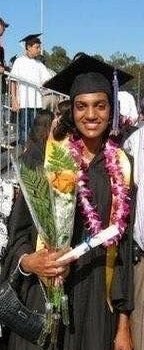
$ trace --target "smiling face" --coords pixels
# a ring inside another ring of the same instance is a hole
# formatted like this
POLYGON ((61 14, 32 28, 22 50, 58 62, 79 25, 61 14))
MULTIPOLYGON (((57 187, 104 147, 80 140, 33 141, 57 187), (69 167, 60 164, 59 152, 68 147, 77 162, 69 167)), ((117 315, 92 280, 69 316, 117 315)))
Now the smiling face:
POLYGON ((75 97, 74 102, 73 112, 75 124, 77 128, 81 134, 83 138, 88 139, 96 139, 102 136, 102 135, 107 128, 110 116, 110 111, 111 109, 108 97, 106 93, 102 92, 98 92, 96 93, 80 94, 75 97))

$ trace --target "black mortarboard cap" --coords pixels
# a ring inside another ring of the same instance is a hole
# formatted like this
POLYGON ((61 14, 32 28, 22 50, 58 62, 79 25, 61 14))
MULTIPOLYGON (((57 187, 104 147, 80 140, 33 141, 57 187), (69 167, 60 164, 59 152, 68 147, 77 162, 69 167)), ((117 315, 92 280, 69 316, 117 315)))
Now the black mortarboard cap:
POLYGON ((38 37, 42 35, 42 33, 37 33, 39 34, 30 34, 20 40, 20 42, 28 42, 34 39, 40 38, 38 37))
MULTIPOLYGON (((108 80, 112 87, 113 79, 113 77, 115 69, 114 67, 106 63, 86 54, 82 53, 80 53, 77 58, 77 55, 75 56, 76 58, 64 69, 48 81, 44 83, 44 87, 54 90, 67 95, 70 95, 71 88, 75 80, 80 74, 91 73, 100 73, 108 80)), ((133 76, 121 70, 117 69, 117 76, 119 84, 119 85, 123 85, 124 84, 133 78, 133 76)))
POLYGON ((0 17, 0 22, 5 28, 9 27, 9 24, 5 22, 3 18, 0 17))

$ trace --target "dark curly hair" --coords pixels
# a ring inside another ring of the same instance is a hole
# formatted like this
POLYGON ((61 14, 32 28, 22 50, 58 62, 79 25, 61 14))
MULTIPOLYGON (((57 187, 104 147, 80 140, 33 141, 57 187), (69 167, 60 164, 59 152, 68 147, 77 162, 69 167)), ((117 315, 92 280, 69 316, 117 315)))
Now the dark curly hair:
POLYGON ((56 127, 54 128, 53 133, 55 139, 59 141, 60 140, 64 139, 67 135, 67 134, 71 133, 75 133, 76 131, 76 129, 73 116, 71 109, 67 109, 61 116, 58 122, 56 127))
POLYGON ((53 114, 50 110, 46 109, 47 110, 43 110, 37 113, 35 120, 34 118, 34 123, 31 129, 28 140, 28 144, 30 145, 33 143, 39 142, 45 143, 48 137, 52 123, 54 119, 54 112, 53 114))
POLYGON ((54 118, 54 114, 48 110, 43 110, 39 112, 38 112, 35 119, 34 118, 34 123, 29 135, 27 143, 24 151, 22 155, 22 158, 25 164, 32 169, 34 169, 38 166, 41 166, 41 162, 45 161, 44 160, 44 152, 47 139, 48 138, 51 127, 52 122, 54 118), (42 158, 41 160, 41 156, 42 154, 42 158))

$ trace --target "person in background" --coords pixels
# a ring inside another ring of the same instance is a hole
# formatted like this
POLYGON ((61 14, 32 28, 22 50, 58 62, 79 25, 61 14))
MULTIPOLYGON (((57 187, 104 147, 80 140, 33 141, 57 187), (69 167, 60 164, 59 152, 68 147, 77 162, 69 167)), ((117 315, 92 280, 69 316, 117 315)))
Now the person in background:
MULTIPOLYGON (((113 99, 112 79, 114 69, 103 62, 99 62, 89 55, 79 57, 66 68, 46 83, 46 87, 70 96, 70 106, 60 118, 53 133, 54 139, 61 142, 67 138, 68 142, 64 145, 71 150, 75 161, 79 163, 82 176, 81 180, 84 184, 83 194, 79 179, 78 193, 73 234, 71 245, 76 246, 98 232, 103 228, 107 228, 112 223, 118 225, 121 234, 117 239, 117 244, 113 240, 113 248, 109 247, 110 242, 92 249, 77 261, 72 263, 70 273, 65 282, 65 289, 69 298, 70 327, 60 324, 57 350, 132 350, 129 328, 129 315, 133 309, 132 250, 132 212, 131 215, 128 197, 131 196, 132 183, 130 162, 125 154, 118 146, 113 144, 113 140, 109 136, 112 127, 113 99), (115 168, 110 169, 113 163, 115 168)), ((28 279, 24 277, 21 290, 21 300, 32 309, 37 309, 39 313, 44 312, 45 307, 41 289, 37 277, 43 275, 49 276, 44 263, 49 257, 47 251, 35 252, 38 233, 34 227, 28 208, 21 193, 20 193, 15 204, 8 224, 9 230, 9 243, 5 258, 4 274, 6 279, 17 265, 20 257, 21 261, 20 266, 24 274, 31 273, 28 279)), ((39 125, 36 136, 24 154, 24 161, 30 168, 43 167, 47 159, 47 150, 49 146, 48 135, 46 125, 42 130, 39 125)), ((9 340, 8 350, 40 350, 40 348, 11 332, 9 340)), ((130 76, 118 70, 120 85, 128 80, 130 76)), ((63 270, 59 267, 57 274, 61 274, 63 270)))
POLYGON ((119 138, 119 143, 122 147, 126 139, 134 132, 138 129, 138 113, 136 105, 134 98, 131 94, 126 91, 118 91, 119 110, 120 122, 119 129, 119 133, 117 137, 117 141, 119 138))
MULTIPOLYGON (((133 156, 134 160, 134 180, 137 187, 136 205, 136 209, 134 227, 134 235, 133 249, 134 271, 134 303, 135 307, 131 319, 131 326, 133 342, 134 346, 134 350, 144 350, 144 125, 143 125, 131 135, 128 137, 124 143, 124 148, 129 154, 133 156)), ((140 110, 143 112, 143 109, 140 110)))
POLYGON ((6 84, 5 77, 3 73, 4 73, 5 68, 8 70, 8 69, 9 68, 5 67, 5 56, 4 48, 2 44, 2 38, 4 33, 7 27, 8 29, 9 25, 9 24, 5 22, 3 18, 0 18, 0 74, 2 74, 2 78, 1 85, 2 83, 1 90, 1 95, 2 93, 1 98, 2 96, 1 100, 3 104, 4 102, 4 95, 6 92, 6 84))
POLYGON ((20 80, 12 81, 11 86, 12 108, 13 111, 19 112, 19 140, 20 144, 24 144, 26 140, 34 121, 34 118, 37 112, 42 109, 42 95, 40 89, 45 81, 51 78, 51 74, 48 69, 43 63, 36 59, 40 54, 41 50, 41 42, 39 38, 40 34, 30 34, 20 41, 25 43, 25 53, 20 57, 16 58, 12 67, 11 73, 10 73, 12 77, 17 77, 15 78, 20 80), (35 85, 35 87, 29 86, 30 83, 35 85), (19 81, 23 80, 24 82, 19 81))
MULTIPOLYGON (((0 73, 3 73, 4 72, 5 60, 4 48, 3 47, 1 42, 0 47, 0 73)), ((4 19, 0 18, 0 41, 5 31, 5 29, 9 27, 9 24, 4 21, 4 19)))
POLYGON ((120 105, 120 114, 121 124, 127 126, 133 126, 137 125, 138 119, 138 113, 134 97, 133 96, 133 95, 126 91, 119 91, 118 94, 118 98, 120 105))

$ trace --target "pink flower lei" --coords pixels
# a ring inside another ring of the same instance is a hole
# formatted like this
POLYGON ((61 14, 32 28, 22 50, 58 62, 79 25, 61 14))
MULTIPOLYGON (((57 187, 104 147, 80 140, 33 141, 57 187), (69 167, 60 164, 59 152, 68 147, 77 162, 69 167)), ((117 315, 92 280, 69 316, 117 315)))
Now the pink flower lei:
MULTIPOLYGON (((110 224, 113 224, 117 226, 120 235, 115 236, 114 239, 108 241, 106 245, 118 244, 118 242, 122 237, 124 233, 127 226, 127 218, 131 209, 129 204, 130 200, 129 195, 129 188, 126 184, 124 178, 123 172, 119 162, 118 152, 119 146, 109 139, 107 143, 106 143, 104 151, 105 167, 109 175, 111 180, 112 202, 112 207, 110 219, 110 224)), ((78 176, 78 203, 87 228, 91 236, 95 236, 103 228, 101 219, 99 214, 95 208, 91 205, 92 199, 92 191, 88 187, 88 181, 89 181, 87 173, 88 166, 81 157, 83 151, 83 147, 82 140, 71 137, 69 139, 69 144, 71 153, 75 160, 78 164, 80 169, 78 176)))

